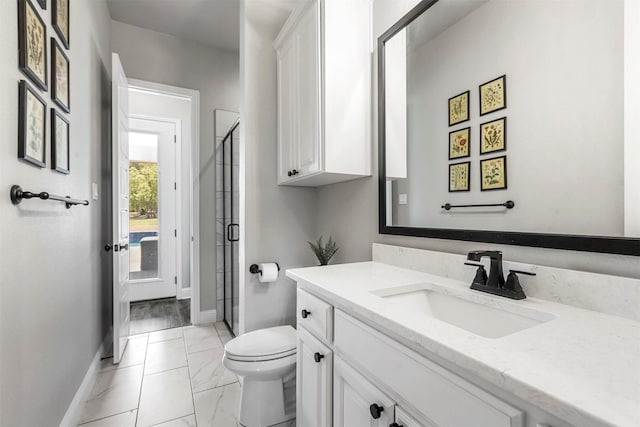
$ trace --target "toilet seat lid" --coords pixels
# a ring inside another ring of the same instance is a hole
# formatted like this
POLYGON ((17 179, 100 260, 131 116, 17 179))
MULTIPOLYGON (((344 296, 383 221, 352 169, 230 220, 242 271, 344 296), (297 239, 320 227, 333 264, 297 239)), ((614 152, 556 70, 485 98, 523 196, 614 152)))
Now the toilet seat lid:
POLYGON ((225 346, 225 351, 230 359, 251 361, 279 359, 295 353, 296 347, 296 330, 292 327, 288 325, 257 330, 244 334, 229 341, 225 346))

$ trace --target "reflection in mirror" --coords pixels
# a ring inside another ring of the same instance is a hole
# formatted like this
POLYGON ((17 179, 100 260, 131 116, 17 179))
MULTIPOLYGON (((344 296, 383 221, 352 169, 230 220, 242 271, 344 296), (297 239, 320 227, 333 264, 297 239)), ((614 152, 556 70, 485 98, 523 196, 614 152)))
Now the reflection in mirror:
POLYGON ((630 33, 623 0, 440 0, 384 42, 384 136, 385 172, 383 195, 386 227, 398 227, 624 237, 640 237, 640 166, 625 169, 625 156, 637 155, 638 135, 625 135, 625 95, 625 81, 631 81, 625 49, 625 35, 630 33), (449 126, 451 109, 449 100, 468 91, 469 103, 468 119, 449 126), (506 74, 501 84, 483 86, 484 102, 497 100, 488 96, 504 95, 505 108, 490 108, 481 115, 480 86, 506 74), (502 204, 510 200, 515 204, 511 210, 503 206, 443 209, 444 205, 502 204))

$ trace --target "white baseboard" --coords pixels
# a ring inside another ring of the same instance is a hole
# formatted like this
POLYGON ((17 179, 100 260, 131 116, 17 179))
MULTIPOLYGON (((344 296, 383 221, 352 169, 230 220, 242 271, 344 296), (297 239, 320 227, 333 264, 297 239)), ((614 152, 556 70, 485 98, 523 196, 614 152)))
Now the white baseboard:
POLYGON ((104 341, 99 347, 91 362, 83 379, 60 424, 60 427, 72 427, 76 426, 81 416, 81 412, 84 408, 84 403, 88 398, 94 386, 105 346, 105 342, 109 340, 109 333, 104 341))
POLYGON ((176 298, 179 299, 186 299, 191 298, 191 288, 189 287, 187 288, 178 288, 177 291, 176 298))
POLYGON ((210 310, 200 311, 199 313, 198 320, 198 324, 203 324, 216 322, 217 320, 217 310, 213 309, 214 310, 210 310))

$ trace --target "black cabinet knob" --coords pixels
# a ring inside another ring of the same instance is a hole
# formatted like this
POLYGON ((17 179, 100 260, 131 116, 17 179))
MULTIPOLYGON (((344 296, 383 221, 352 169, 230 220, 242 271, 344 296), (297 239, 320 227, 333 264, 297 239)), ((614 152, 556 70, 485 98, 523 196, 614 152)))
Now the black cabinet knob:
POLYGON ((370 405, 369 410, 370 408, 370 413, 373 419, 379 419, 381 415, 385 408, 375 403, 370 405))
POLYGON ((318 352, 317 351, 314 355, 314 359, 316 363, 320 363, 320 362, 325 356, 321 354, 318 352))
POLYGON ((301 316, 306 319, 310 314, 311 316, 311 312, 306 310, 307 309, 303 309, 301 312, 301 316))
POLYGON ((393 423, 388 426, 391 427, 404 427, 404 426, 399 424, 395 422, 393 422, 393 423))
POLYGON ((287 174, 290 178, 293 174, 292 171, 288 171, 287 174))
POLYGON ((113 248, 114 247, 110 244, 106 244, 104 247, 104 250, 108 252, 112 250, 113 248))

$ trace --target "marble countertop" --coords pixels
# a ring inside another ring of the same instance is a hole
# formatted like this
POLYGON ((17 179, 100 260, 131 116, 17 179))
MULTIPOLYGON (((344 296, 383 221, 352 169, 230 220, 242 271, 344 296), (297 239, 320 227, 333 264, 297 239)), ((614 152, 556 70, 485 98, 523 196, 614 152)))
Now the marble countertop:
POLYGON ((494 296, 497 305, 541 311, 556 316, 551 321, 499 338, 485 338, 436 319, 426 321, 407 310, 399 310, 397 303, 383 299, 369 291, 422 283, 434 283, 453 292, 467 292, 468 283, 377 262, 364 262, 330 266, 293 269, 287 270, 286 275, 297 282, 299 287, 309 291, 425 356, 434 354, 447 360, 455 366, 492 384, 573 425, 640 426, 640 322, 534 298, 516 301, 494 296))

